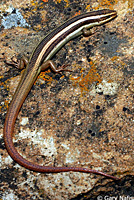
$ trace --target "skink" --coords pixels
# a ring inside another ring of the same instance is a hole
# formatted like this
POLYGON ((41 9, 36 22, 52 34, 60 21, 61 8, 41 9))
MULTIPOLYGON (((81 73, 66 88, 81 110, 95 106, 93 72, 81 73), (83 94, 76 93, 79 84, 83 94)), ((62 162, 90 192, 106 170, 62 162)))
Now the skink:
MULTIPOLYGON (((18 115, 19 111, 31 88, 40 72, 50 67, 54 72, 59 73, 63 71, 70 71, 66 69, 64 65, 57 69, 51 60, 50 60, 57 51, 66 43, 73 38, 83 34, 86 36, 90 34, 89 30, 93 27, 98 26, 107 22, 111 20, 117 16, 117 12, 112 10, 105 9, 103 10, 95 11, 84 14, 79 15, 67 21, 49 34, 40 42, 33 52, 28 63, 17 88, 14 95, 9 107, 6 117, 4 127, 4 140, 6 148, 9 154, 15 162, 26 168, 37 172, 54 173, 71 171, 80 172, 99 174, 118 181, 118 178, 99 171, 86 168, 78 167, 58 167, 42 166, 31 162, 22 157, 17 151, 13 143, 12 137, 14 129, 15 122, 18 115)), ((14 61, 14 65, 18 65, 14 61)))

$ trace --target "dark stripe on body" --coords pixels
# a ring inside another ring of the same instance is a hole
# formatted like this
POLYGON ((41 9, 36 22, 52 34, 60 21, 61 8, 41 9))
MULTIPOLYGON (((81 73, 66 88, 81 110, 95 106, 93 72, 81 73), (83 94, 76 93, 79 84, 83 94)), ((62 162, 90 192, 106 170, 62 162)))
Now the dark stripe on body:
MULTIPOLYGON (((38 56, 44 47, 47 43, 48 42, 57 34, 65 28, 69 26, 71 24, 84 18, 89 17, 97 16, 105 14, 111 13, 111 10, 107 10, 107 9, 105 10, 95 11, 88 13, 80 15, 77 16, 67 21, 63 24, 54 30, 45 37, 39 44, 34 51, 31 58, 29 62, 29 70, 27 71, 30 71, 34 65, 38 57, 38 56)), ((77 24, 70 29, 65 32, 50 45, 45 51, 40 63, 47 57, 52 50, 52 49, 56 47, 57 43, 58 45, 60 41, 61 41, 67 36, 71 33, 76 30, 82 26, 98 21, 98 22, 106 19, 110 17, 109 16, 105 16, 103 20, 103 18, 97 19, 92 19, 86 20, 77 24)))

